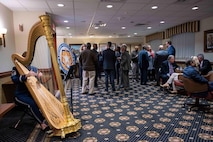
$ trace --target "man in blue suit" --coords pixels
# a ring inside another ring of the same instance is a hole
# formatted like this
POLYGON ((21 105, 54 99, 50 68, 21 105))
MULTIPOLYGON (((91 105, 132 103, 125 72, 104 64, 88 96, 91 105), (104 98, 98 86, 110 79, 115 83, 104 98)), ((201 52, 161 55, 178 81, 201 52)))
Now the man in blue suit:
POLYGON ((162 82, 163 84, 166 83, 166 82, 169 78, 171 75, 171 74, 175 72, 175 69, 179 67, 176 63, 175 61, 175 57, 173 55, 169 55, 167 60, 162 63, 161 65, 160 74, 161 79, 162 77, 162 82))
POLYGON ((114 77, 115 71, 114 73, 115 69, 115 65, 116 59, 115 53, 111 48, 112 44, 113 43, 109 42, 107 44, 107 49, 103 51, 103 67, 105 75, 105 91, 108 91, 108 77, 110 78, 110 82, 112 87, 112 91, 115 91, 114 77))
POLYGON ((176 52, 175 48, 173 47, 175 46, 173 46, 171 41, 167 41, 166 43, 168 54, 169 55, 171 55, 175 56, 176 52))
POLYGON ((191 59, 187 61, 190 65, 186 67, 183 71, 183 76, 190 79, 195 80, 193 81, 206 84, 208 83, 209 87, 209 91, 213 91, 213 81, 209 81, 201 75, 197 69, 194 67, 196 67, 196 63, 191 59))
POLYGON ((168 56, 168 54, 167 50, 164 50, 164 46, 163 45, 159 45, 159 52, 158 50, 155 54, 154 65, 156 76, 156 82, 157 82, 156 86, 160 86, 160 74, 159 70, 163 61, 167 60, 168 56))
POLYGON ((146 85, 147 81, 147 71, 149 64, 149 59, 147 49, 148 49, 148 45, 143 45, 142 50, 139 52, 138 59, 139 64, 140 72, 141 85, 146 85))

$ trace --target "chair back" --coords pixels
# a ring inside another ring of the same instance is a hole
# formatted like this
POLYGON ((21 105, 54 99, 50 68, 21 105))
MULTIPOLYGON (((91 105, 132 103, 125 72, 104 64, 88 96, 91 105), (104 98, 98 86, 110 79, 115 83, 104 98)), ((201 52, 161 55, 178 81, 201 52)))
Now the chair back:
POLYGON ((183 76, 181 77, 180 77, 183 82, 185 90, 190 93, 195 94, 203 93, 204 92, 208 92, 208 84, 198 83, 200 82, 195 82, 194 80, 187 78, 183 76))
POLYGON ((204 77, 209 81, 213 81, 213 71, 211 71, 206 75, 204 77))

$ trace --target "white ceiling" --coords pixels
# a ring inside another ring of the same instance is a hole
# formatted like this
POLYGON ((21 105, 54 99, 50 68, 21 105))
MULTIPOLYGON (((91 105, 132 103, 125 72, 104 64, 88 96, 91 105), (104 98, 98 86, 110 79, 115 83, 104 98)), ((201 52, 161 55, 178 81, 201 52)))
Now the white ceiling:
POLYGON ((0 0, 0 4, 1 3, 13 11, 44 11, 50 13, 56 25, 56 31, 58 36, 68 36, 69 33, 71 33, 73 37, 82 36, 88 36, 93 35, 96 37, 106 37, 110 36, 115 37, 142 36, 161 31, 173 26, 187 22, 195 20, 200 20, 208 17, 213 16, 213 0, 0 0), (108 25, 105 27, 101 27, 98 29, 94 29, 91 25, 100 21, 108 25), (113 8, 109 9, 105 8, 107 4, 112 4, 113 8), (158 9, 152 11, 151 7, 157 5, 158 9), (197 10, 192 10, 192 6, 197 6, 200 8, 197 10), (65 5, 64 7, 58 7, 57 4, 61 3, 65 5), (165 24, 160 24, 161 20, 165 20, 165 24), (126 27, 126 29, 121 29, 122 25, 126 27), (147 27, 152 26, 152 29, 148 30, 147 27), (64 23, 63 20, 68 20, 68 23, 64 23), (70 29, 66 29, 69 25, 70 29), (137 32, 137 35, 133 34, 137 32), (136 26, 138 24, 141 26, 136 26))

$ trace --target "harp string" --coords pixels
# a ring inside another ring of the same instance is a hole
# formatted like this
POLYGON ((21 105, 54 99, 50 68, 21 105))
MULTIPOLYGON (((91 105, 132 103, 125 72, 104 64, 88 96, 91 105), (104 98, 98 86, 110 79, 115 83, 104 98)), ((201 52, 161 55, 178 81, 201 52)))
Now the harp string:
POLYGON ((45 36, 42 36, 38 38, 35 45, 34 57, 31 65, 37 67, 42 74, 43 74, 41 78, 39 78, 39 80, 45 87, 46 88, 53 94, 55 93, 55 88, 56 90, 54 83, 53 78, 54 80, 54 75, 52 71, 51 73, 52 67, 52 63, 51 61, 49 48, 47 44, 47 42, 45 36))

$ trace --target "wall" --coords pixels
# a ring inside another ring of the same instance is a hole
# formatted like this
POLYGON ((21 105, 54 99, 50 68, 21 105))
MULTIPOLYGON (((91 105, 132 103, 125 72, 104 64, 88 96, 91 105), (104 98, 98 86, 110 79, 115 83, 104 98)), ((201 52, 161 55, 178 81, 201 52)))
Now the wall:
POLYGON ((15 41, 14 36, 13 19, 13 12, 4 6, 0 3, 0 28, 6 28, 7 30, 7 32, 5 36, 6 47, 0 46, 0 63, 1 67, 0 68, 0 72, 4 72, 8 71, 12 69, 13 63, 11 59, 11 55, 15 52, 15 41))
POLYGON ((196 33, 195 36, 195 55, 200 54, 198 53, 203 53, 205 58, 209 60, 211 61, 209 62, 213 62, 213 52, 211 53, 204 53, 204 39, 204 31, 212 29, 211 30, 213 29, 213 17, 210 17, 206 19, 200 21, 200 32, 196 33))
POLYGON ((57 46, 58 48, 60 44, 64 42, 68 44, 81 44, 89 42, 92 44, 95 43, 99 44, 100 43, 107 43, 109 41, 113 42, 111 43, 116 43, 116 45, 123 44, 121 43, 130 44, 136 44, 134 43, 140 44, 138 43, 142 44, 144 40, 144 39, 140 37, 141 38, 57 38, 57 46))
POLYGON ((40 21, 39 16, 45 14, 45 12, 17 12, 17 11, 13 13, 14 25, 15 42, 16 52, 20 54, 27 50, 28 38, 28 37, 30 30, 35 23, 40 21), (23 25, 23 32, 19 30, 19 25, 23 25))
MULTIPOLYGON (((13 12, 4 6, 0 3, 0 28, 6 28, 7 30, 7 32, 5 36, 6 47, 0 46, 0 73, 9 71, 12 69, 13 65, 13 63, 11 59, 11 55, 15 52, 15 41, 14 37, 13 20, 13 12)), ((2 84, 9 81, 10 79, 10 77, 9 76, 2 78, 1 76, 0 79, 0 104, 6 101, 5 98, 4 93, 2 90, 2 84)))

